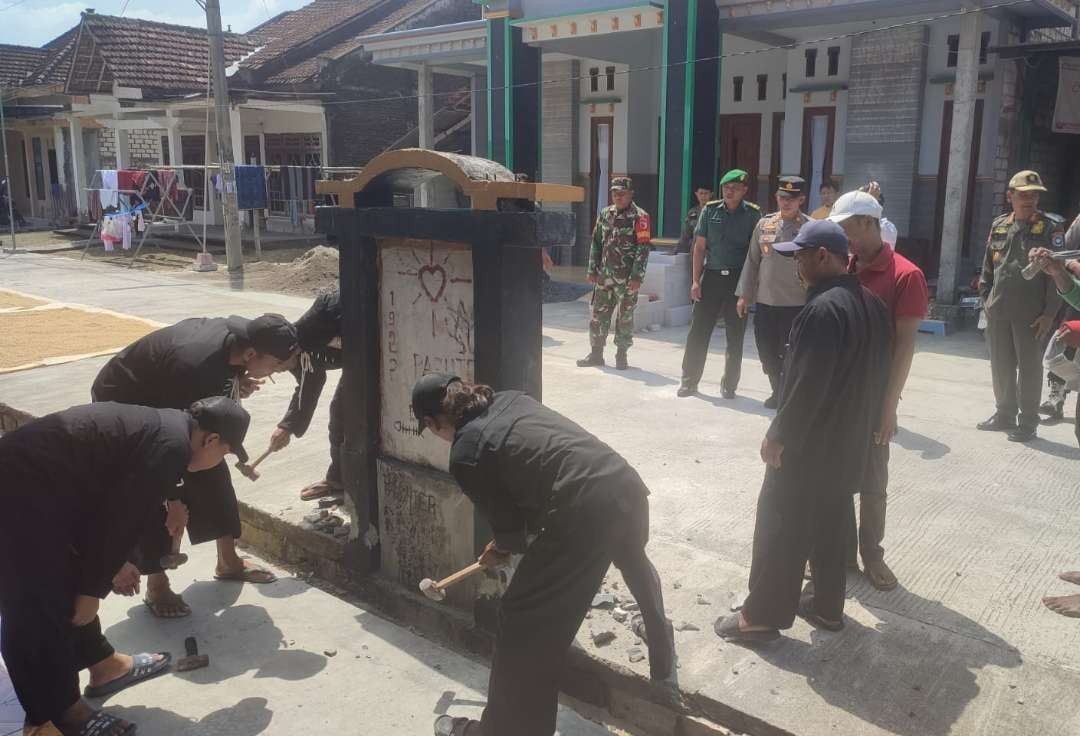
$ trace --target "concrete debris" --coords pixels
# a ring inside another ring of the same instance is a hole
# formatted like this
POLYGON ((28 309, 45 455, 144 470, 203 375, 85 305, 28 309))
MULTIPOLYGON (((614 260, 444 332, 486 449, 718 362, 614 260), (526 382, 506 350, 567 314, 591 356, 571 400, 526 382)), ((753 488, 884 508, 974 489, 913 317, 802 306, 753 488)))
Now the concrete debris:
POLYGON ((338 650, 334 649, 327 649, 329 650, 324 650, 324 655, 328 657, 332 657, 336 656, 338 650))
POLYGON ((609 644, 617 638, 615 632, 607 630, 592 634, 592 639, 595 646, 601 647, 609 644))
POLYGON ((635 602, 628 602, 622 604, 621 609, 632 612, 638 611, 640 608, 639 604, 635 602))
POLYGON ((608 593, 599 593, 594 598, 591 604, 593 608, 612 608, 616 605, 617 601, 616 597, 612 594, 608 593))
POLYGON ((303 521, 310 524, 314 524, 322 518, 320 514, 315 513, 303 516, 303 521))
POLYGON ((680 587, 682 587, 680 582, 677 581, 673 583, 673 588, 677 590, 682 588, 680 587))
POLYGON ((697 594, 696 601, 698 605, 711 605, 711 601, 701 594, 697 594))
POLYGON ((629 661, 632 663, 636 663, 644 660, 645 656, 640 647, 636 646, 629 649, 628 652, 629 661))
POLYGON ((318 515, 322 518, 327 518, 330 514, 330 513, 329 509, 323 508, 318 512, 318 515))
POLYGON ((625 610, 618 608, 614 608, 612 611, 612 616, 614 620, 620 623, 624 623, 627 621, 629 614, 625 610))
POLYGON ((339 499, 332 497, 325 498, 319 499, 318 504, 318 509, 331 509, 339 504, 339 499))
POLYGON ((679 632, 692 631, 700 631, 700 628, 696 625, 687 621, 680 621, 674 625, 674 630, 679 632))

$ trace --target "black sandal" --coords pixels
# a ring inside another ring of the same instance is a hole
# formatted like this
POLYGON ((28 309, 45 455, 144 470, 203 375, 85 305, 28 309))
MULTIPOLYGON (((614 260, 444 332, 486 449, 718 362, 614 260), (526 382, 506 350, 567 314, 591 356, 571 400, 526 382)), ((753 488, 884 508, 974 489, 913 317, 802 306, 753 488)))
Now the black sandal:
POLYGON ((818 615, 813 609, 813 597, 804 597, 800 599, 798 610, 798 616, 816 628, 823 629, 832 632, 840 632, 844 627, 843 621, 839 622, 833 622, 825 619, 818 615))
POLYGON ((780 638, 779 630, 775 629, 744 631, 740 628, 740 613, 718 619, 714 624, 714 631, 721 638, 728 642, 751 644, 770 642, 780 638))

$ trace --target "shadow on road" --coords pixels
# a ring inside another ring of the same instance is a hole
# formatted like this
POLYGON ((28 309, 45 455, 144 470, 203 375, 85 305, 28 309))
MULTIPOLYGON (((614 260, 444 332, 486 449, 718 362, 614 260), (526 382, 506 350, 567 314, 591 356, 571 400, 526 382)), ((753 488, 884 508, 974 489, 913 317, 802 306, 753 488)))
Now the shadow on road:
POLYGON ((900 427, 894 436, 893 441, 905 450, 920 452, 922 460, 935 460, 940 459, 951 452, 951 447, 934 439, 910 430, 900 427))
POLYGON ((273 717, 273 712, 268 708, 266 699, 252 697, 239 701, 236 705, 215 711, 198 720, 189 719, 164 709, 144 706, 122 707, 109 707, 110 714, 136 724, 140 733, 176 736, 204 736, 208 734, 228 734, 232 736, 255 736, 267 730, 273 717))
POLYGON ((1009 669, 1019 667, 1024 662, 1014 647, 974 621, 936 601, 923 598, 901 588, 886 594, 867 593, 869 586, 854 585, 852 593, 880 620, 873 629, 846 617, 843 633, 812 632, 810 644, 790 638, 759 652, 772 665, 805 677, 808 685, 822 700, 886 731, 904 736, 946 736, 980 690, 976 680, 978 671, 987 667, 1009 669), (882 600, 888 601, 888 609, 875 605, 882 600), (853 672, 863 673, 862 677, 852 677, 853 672))

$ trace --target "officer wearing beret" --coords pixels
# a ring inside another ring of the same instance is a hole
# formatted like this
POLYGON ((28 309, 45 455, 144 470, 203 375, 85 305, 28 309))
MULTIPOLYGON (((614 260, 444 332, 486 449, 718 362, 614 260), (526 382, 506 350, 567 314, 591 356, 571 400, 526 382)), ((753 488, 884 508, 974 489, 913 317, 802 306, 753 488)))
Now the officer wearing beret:
POLYGON ((1064 219, 1044 213, 1038 208, 1040 195, 1047 190, 1036 171, 1021 171, 1010 180, 1007 195, 1012 211, 993 220, 987 244, 979 285, 979 290, 987 320, 986 334, 990 355, 996 411, 992 417, 978 425, 979 430, 1008 432, 1009 441, 1026 442, 1036 437, 1043 376, 1041 340, 1052 326, 1062 300, 1052 280, 1041 271, 1032 281, 1024 279, 1021 272, 1029 263, 1029 250, 1042 247, 1058 250, 1064 246, 1064 219))
POLYGON ((718 318, 722 315, 725 323, 726 339, 725 371, 721 387, 723 399, 733 399, 740 379, 743 344, 746 319, 737 312, 736 289, 754 230, 763 215, 756 204, 743 200, 748 190, 749 173, 735 168, 721 178, 722 199, 707 203, 701 214, 695 231, 691 299, 695 303, 682 366, 682 379, 677 396, 686 397, 696 395, 703 372, 710 340, 718 318))
POLYGON ((792 241, 809 218, 801 211, 806 199, 807 182, 799 176, 780 177, 776 198, 778 211, 763 217, 755 228, 736 292, 738 316, 745 318, 751 305, 756 304, 754 330, 759 359, 770 382, 771 394, 765 402, 765 408, 776 409, 784 355, 792 323, 806 302, 806 292, 799 278, 793 258, 774 249, 775 243, 792 241))

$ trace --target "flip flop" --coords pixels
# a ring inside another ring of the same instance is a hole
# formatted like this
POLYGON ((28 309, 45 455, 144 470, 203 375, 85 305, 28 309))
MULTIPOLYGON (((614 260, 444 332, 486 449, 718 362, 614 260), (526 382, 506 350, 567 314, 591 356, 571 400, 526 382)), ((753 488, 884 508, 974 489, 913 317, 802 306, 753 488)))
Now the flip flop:
POLYGON ((191 615, 191 609, 179 594, 171 592, 165 599, 152 601, 148 598, 144 598, 143 602, 149 609, 154 617, 166 619, 183 618, 191 615), (160 610, 167 607, 182 609, 180 613, 172 615, 167 614, 160 610))
POLYGON ((740 613, 718 619, 714 624, 714 631, 720 638, 733 643, 753 644, 769 642, 780 638, 779 630, 775 629, 744 631, 739 626, 740 613))
POLYGON ((133 665, 131 671, 117 679, 100 686, 87 686, 84 691, 84 696, 88 698, 102 698, 125 689, 140 682, 148 680, 163 674, 169 669, 172 659, 171 654, 167 652, 159 652, 161 660, 154 662, 154 654, 144 653, 133 655, 133 665))
POLYGON ((343 494, 343 487, 339 486, 328 481, 323 480, 309 485, 302 489, 300 493, 300 498, 305 501, 314 500, 325 497, 343 494))
POLYGON ((844 627, 844 623, 828 621, 817 614, 813 609, 813 597, 805 597, 800 600, 797 612, 798 616, 802 618, 814 627, 832 632, 840 632, 844 627))
POLYGON ((257 567, 253 568, 244 567, 242 570, 221 574, 214 574, 215 580, 241 582, 255 584, 267 584, 276 582, 277 578, 272 572, 264 568, 257 567))
MULTIPOLYGON (((84 723, 79 732, 79 736, 102 736, 109 733, 118 725, 124 721, 116 717, 102 711, 97 711, 84 723)), ((119 732, 121 736, 133 736, 136 732, 136 726, 128 723, 128 727, 119 732)))
POLYGON ((461 717, 452 717, 448 715, 441 715, 434 721, 434 732, 435 736, 465 736, 467 733, 471 724, 476 723, 470 719, 461 717))

